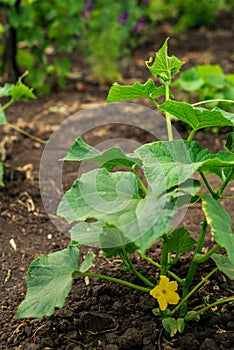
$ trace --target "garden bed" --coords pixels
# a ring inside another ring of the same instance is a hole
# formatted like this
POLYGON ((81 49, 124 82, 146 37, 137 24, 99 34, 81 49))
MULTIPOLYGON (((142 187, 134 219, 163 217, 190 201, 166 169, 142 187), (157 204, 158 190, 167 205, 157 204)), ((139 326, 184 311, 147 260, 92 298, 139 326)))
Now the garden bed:
MULTIPOLYGON (((53 349, 65 349, 69 350, 88 349, 92 350, 97 349, 113 350, 122 349, 179 349, 233 350, 234 332, 234 304, 227 304, 212 309, 202 316, 200 321, 188 324, 184 333, 169 340, 165 338, 158 320, 151 312, 156 305, 155 299, 138 291, 133 292, 125 287, 94 279, 77 279, 63 309, 57 310, 54 316, 46 317, 41 320, 14 320, 15 313, 26 292, 26 271, 31 261, 39 255, 59 250, 67 246, 69 239, 57 230, 48 217, 41 202, 39 186, 39 165, 44 146, 6 128, 1 133, 7 154, 6 162, 9 166, 5 173, 5 187, 0 189, 0 207, 1 281, 0 298, 1 302, 0 317, 0 349, 46 350, 53 349)), ((109 87, 99 87, 87 78, 88 73, 83 63, 79 62, 79 71, 83 67, 80 82, 71 82, 64 92, 54 93, 49 97, 40 98, 27 104, 18 103, 8 109, 8 120, 24 128, 31 133, 47 139, 62 121, 75 112, 105 101, 109 87)), ((171 37, 169 50, 188 63, 187 67, 196 64, 220 64, 226 73, 234 73, 233 20, 224 15, 211 30, 203 28, 171 37)), ((170 26, 164 24, 152 33, 150 40, 134 53, 130 68, 124 76, 128 83, 135 80, 146 81, 148 74, 143 62, 158 49, 171 30, 170 26)), ((220 298, 234 294, 234 283, 220 272, 216 272, 212 279, 207 281, 188 307, 201 307, 220 298)), ((134 139, 141 143, 150 141, 150 136, 142 134, 138 129, 123 127, 108 126, 103 130, 94 130, 86 135, 88 141, 94 144, 113 138, 122 137, 134 139)), ((117 258, 109 261, 98 255, 98 250, 94 248, 97 257, 93 271, 139 283, 133 275, 129 276, 130 272, 124 271, 119 272, 120 262, 117 258)), ((222 149, 224 138, 221 131, 218 135, 209 131, 197 133, 195 139, 214 153, 222 149)), ((185 227, 196 237, 199 231, 200 209, 196 206, 189 211, 184 219, 185 227)), ((135 256, 139 271, 150 279, 157 271, 139 262, 135 256)), ((180 277, 186 274, 191 256, 181 261, 175 267, 180 277)), ((196 276, 197 281, 207 274, 213 264, 210 260, 200 268, 196 276)), ((160 247, 156 245, 148 252, 152 258, 160 255, 160 247)), ((233 206, 231 200, 226 200, 224 205, 232 216, 233 206)), ((234 188, 231 184, 224 193, 233 196, 234 188)), ((65 181, 70 181, 69 169, 63 173, 65 181)), ((82 247, 81 251, 84 255, 89 248, 82 247)), ((186 133, 179 123, 180 133, 186 133)), ((212 245, 212 241, 206 241, 206 247, 212 245)), ((212 180, 215 187, 217 178, 213 176, 212 180)))

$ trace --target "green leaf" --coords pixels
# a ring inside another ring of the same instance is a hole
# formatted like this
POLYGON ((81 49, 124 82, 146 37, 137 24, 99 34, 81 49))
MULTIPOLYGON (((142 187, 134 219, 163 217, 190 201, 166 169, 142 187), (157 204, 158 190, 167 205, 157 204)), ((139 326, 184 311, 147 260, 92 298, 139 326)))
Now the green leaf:
POLYGON ((118 213, 127 207, 132 200, 139 198, 138 191, 138 185, 137 180, 134 174, 127 172, 118 172, 110 173, 105 169, 95 169, 82 175, 80 179, 75 181, 71 189, 67 191, 58 208, 58 214, 65 218, 69 222, 80 220, 85 220, 94 217, 98 219, 104 218, 108 215, 115 213, 118 213))
POLYGON ((198 73, 201 78, 205 79, 211 75, 222 76, 224 75, 222 68, 221 69, 220 65, 198 65, 197 64, 196 69, 198 73))
POLYGON ((196 69, 195 68, 191 68, 182 73, 178 79, 174 82, 173 82, 172 86, 182 89, 182 90, 191 92, 199 90, 204 84, 204 80, 201 78, 200 78, 198 73, 196 69))
POLYGON ((190 178, 195 171, 215 172, 216 174, 217 168, 226 167, 230 167, 234 165, 234 159, 233 154, 225 152, 220 152, 216 154, 210 154, 207 149, 203 150, 197 142, 193 141, 177 140, 173 141, 160 141, 143 145, 135 151, 139 156, 142 161, 145 175, 149 185, 150 185, 155 196, 159 195, 173 187, 183 183, 190 178))
POLYGON ((124 85, 124 86, 117 84, 119 83, 114 83, 112 87, 110 88, 107 99, 107 103, 113 102, 117 102, 125 100, 131 100, 133 99, 147 97, 152 98, 156 98, 164 95, 165 93, 165 89, 163 86, 159 87, 156 87, 152 79, 150 79, 144 84, 142 84, 138 82, 135 82, 134 85, 124 85))
POLYGON ((4 174, 4 163, 0 162, 0 186, 4 186, 3 178, 4 174))
POLYGON ((82 274, 83 273, 89 270, 93 264, 93 262, 95 258, 95 254, 92 252, 88 252, 85 257, 85 258, 81 264, 79 270, 82 274))
POLYGON ((9 83, 6 83, 4 86, 0 87, 0 98, 10 96, 11 94, 11 90, 14 85, 9 83))
POLYGON ((19 318, 27 318, 29 317, 40 318, 44 316, 49 316, 53 314, 56 307, 61 308, 64 304, 66 298, 71 289, 73 279, 72 274, 74 270, 78 269, 79 251, 76 247, 69 246, 69 247, 61 251, 39 257, 32 262, 27 273, 27 293, 24 301, 20 305, 16 317, 19 318))
POLYGON ((218 244, 222 247, 226 249, 228 257, 232 265, 234 266, 234 236, 232 232, 232 225, 230 216, 227 211, 223 208, 221 204, 212 197, 207 194, 202 194, 202 207, 206 217, 207 222, 211 228, 211 232, 215 239, 218 244))
POLYGON ((100 242, 102 250, 106 253, 106 257, 109 258, 118 256, 124 250, 129 253, 133 253, 137 248, 135 244, 134 243, 130 241, 130 239, 125 237, 123 233, 116 227, 109 225, 105 227, 104 226, 103 232, 100 236, 100 242))
POLYGON ((6 117, 3 109, 2 108, 1 104, 0 106, 0 125, 6 125, 7 123, 6 117))
POLYGON ((175 319, 173 318, 167 317, 169 318, 163 318, 162 321, 163 328, 169 333, 172 338, 175 334, 176 334, 178 329, 177 327, 177 323, 175 319))
POLYGON ((215 108, 211 110, 205 109, 206 108, 194 107, 188 103, 182 102, 178 102, 170 100, 162 104, 161 104, 159 108, 164 111, 168 112, 189 125, 194 129, 198 130, 206 127, 217 126, 234 126, 234 114, 230 113, 224 111, 219 108, 215 108))
POLYGON ((35 63, 35 58, 33 54, 23 49, 18 49, 17 52, 17 63, 21 66, 30 70, 31 69, 34 67, 35 63))
POLYGON ((168 243, 168 248, 169 252, 176 252, 177 255, 182 254, 186 254, 186 252, 192 248, 192 247, 196 242, 190 235, 188 231, 183 227, 180 227, 172 232, 169 236, 168 243))
POLYGON ((152 74, 154 76, 162 80, 163 83, 168 84, 169 84, 171 80, 174 76, 176 74, 179 72, 181 67, 184 63, 174 56, 169 57, 167 53, 168 46, 167 43, 169 38, 167 38, 160 50, 156 53, 156 57, 154 62, 153 63, 153 58, 150 58, 147 62, 146 60, 146 65, 152 74))
POLYGON ((131 154, 127 155, 123 152, 121 148, 116 147, 112 147, 102 152, 98 151, 93 147, 84 142, 84 140, 80 137, 78 137, 66 156, 63 160, 74 161, 78 161, 95 162, 104 168, 111 170, 117 165, 125 167, 130 169, 136 164, 141 167, 141 161, 136 156, 131 154))
POLYGON ((216 264, 219 270, 223 272, 226 276, 232 280, 234 280, 234 267, 233 265, 228 258, 227 255, 217 254, 213 254, 211 257, 212 259, 216 264))
MULTIPOLYGON (((69 222, 94 218, 102 221, 106 224, 115 226, 121 231, 128 242, 135 242, 138 247, 143 251, 147 249, 160 237, 171 229, 172 219, 176 209, 175 201, 169 193, 156 200, 149 192, 143 200, 138 193, 138 185, 137 180, 134 174, 125 172, 118 172, 110 173, 105 169, 96 169, 82 175, 80 179, 75 181, 71 189, 67 191, 59 205, 58 210, 58 214, 65 218, 69 222)), ((87 244, 90 237, 93 243, 100 231, 95 233, 91 231, 90 233, 91 237, 87 236, 87 240, 82 240, 80 231, 78 233, 79 237, 73 234, 71 238, 87 244)))
POLYGON ((26 71, 20 78, 19 78, 16 84, 16 85, 13 86, 11 90, 11 96, 14 101, 21 100, 26 101, 26 102, 31 98, 36 98, 36 97, 32 91, 32 88, 30 88, 23 83, 22 84, 22 79, 24 78, 27 73, 26 71))
POLYGON ((234 132, 231 132, 227 134, 227 140, 225 144, 225 148, 231 152, 234 153, 234 132))
POLYGON ((185 323, 183 318, 179 318, 176 320, 177 324, 177 328, 180 333, 183 333, 185 327, 185 323))
POLYGON ((102 222, 96 221, 98 222, 88 223, 83 221, 76 224, 78 225, 73 226, 71 230, 69 231, 71 235, 71 240, 77 241, 79 245, 85 245, 89 244, 98 243, 100 234, 102 233, 104 224, 102 222))

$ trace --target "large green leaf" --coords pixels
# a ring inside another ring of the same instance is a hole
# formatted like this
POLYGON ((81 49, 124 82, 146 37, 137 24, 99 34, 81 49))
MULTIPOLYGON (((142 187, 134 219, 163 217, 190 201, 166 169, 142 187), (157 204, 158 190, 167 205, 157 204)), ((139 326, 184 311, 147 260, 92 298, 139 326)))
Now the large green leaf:
POLYGON ((232 232, 232 225, 230 216, 227 211, 223 208, 221 204, 212 197, 205 193, 202 197, 202 207, 206 217, 207 222, 211 228, 211 232, 215 239, 218 244, 226 249, 228 257, 232 265, 234 266, 234 235, 232 232))
MULTIPOLYGON (((172 219, 176 209, 176 204, 170 193, 157 199, 153 197, 149 192, 144 199, 139 196, 137 179, 134 174, 125 172, 118 172, 110 173, 105 169, 96 169, 82 175, 80 179, 75 181, 72 187, 64 196, 58 208, 58 214, 63 217, 69 222, 75 222, 79 220, 85 220, 89 218, 93 218, 103 221, 103 226, 112 225, 119 229, 127 241, 127 243, 136 241, 136 245, 143 251, 147 249, 160 237, 171 229, 172 219)), ((72 229, 72 239, 77 240, 79 243, 86 244, 97 242, 102 227, 97 227, 97 223, 87 224, 80 223, 72 229), (82 239, 82 229, 84 236, 82 239)))
POLYGON ((203 108, 194 107, 187 103, 170 100, 160 105, 160 109, 168 112, 189 125, 194 129, 198 130, 204 128, 214 126, 234 126, 234 114, 226 112, 217 107, 211 110, 203 108))
POLYGON ((7 122, 4 111, 1 106, 0 104, 0 125, 6 125, 7 123, 7 122))
POLYGON ((103 230, 104 223, 102 222, 96 221, 98 222, 89 223, 82 221, 77 224, 69 231, 71 235, 71 240, 77 241, 79 245, 86 245, 96 243, 100 242, 99 241, 99 237, 103 230))
POLYGON ((113 102, 117 102, 125 100, 131 100, 133 99, 147 97, 152 98, 156 98, 164 95, 165 94, 165 90, 164 86, 158 87, 156 87, 152 79, 150 79, 144 84, 142 84, 138 82, 135 82, 134 85, 119 85, 118 83, 114 83, 112 87, 110 88, 107 99, 107 103, 113 102))
POLYGON ((129 172, 118 172, 110 173, 105 169, 96 169, 82 175, 80 179, 75 181, 72 187, 66 193, 59 205, 58 210, 58 214, 65 218, 69 222, 80 220, 85 220, 89 218, 103 219, 108 215, 119 214, 123 211, 127 211, 128 206, 139 198, 138 191, 138 184, 135 175, 129 172))
POLYGON ((199 171, 212 172, 217 173, 217 168, 226 167, 230 167, 234 165, 234 158, 232 153, 222 152, 215 154, 210 154, 207 149, 203 150, 197 142, 193 141, 176 140, 174 141, 161 141, 143 145, 135 151, 139 156, 142 161, 145 175, 148 183, 152 188, 154 195, 157 196, 169 189, 182 183, 189 179, 194 172, 199 171))
POLYGON ((131 154, 127 155, 123 152, 121 148, 116 147, 112 147, 102 152, 98 151, 93 147, 84 142, 84 140, 80 137, 78 137, 66 156, 63 160, 74 161, 78 161, 95 162, 104 168, 111 170, 118 165, 131 169, 136 163, 138 166, 142 166, 140 160, 136 156, 131 154))
POLYGON ((167 38, 160 50, 156 53, 156 57, 153 63, 153 57, 151 57, 147 62, 146 60, 146 65, 152 74, 154 76, 160 79, 166 84, 170 83, 170 82, 174 75, 178 73, 179 72, 181 67, 184 63, 174 56, 169 57, 167 53, 168 45, 167 46, 168 39, 169 38, 167 38))
POLYGON ((75 246, 71 246, 63 250, 47 255, 40 256, 31 263, 27 275, 27 293, 24 301, 20 305, 16 317, 19 318, 26 318, 31 317, 40 318, 44 316, 49 316, 53 314, 56 307, 61 308, 64 304, 66 298, 71 289, 73 277, 72 276, 73 271, 78 269, 79 257, 79 251, 75 246))
POLYGON ((124 250, 129 253, 133 253, 136 249, 136 245, 127 238, 124 236, 123 232, 116 227, 109 225, 105 227, 104 226, 103 232, 100 236, 100 242, 102 250, 105 252, 107 258, 109 258, 117 256, 124 250))
POLYGON ((216 264, 220 271, 221 271, 232 280, 234 280, 234 266, 230 261, 227 256, 228 255, 217 254, 213 254, 211 257, 212 259, 216 264))

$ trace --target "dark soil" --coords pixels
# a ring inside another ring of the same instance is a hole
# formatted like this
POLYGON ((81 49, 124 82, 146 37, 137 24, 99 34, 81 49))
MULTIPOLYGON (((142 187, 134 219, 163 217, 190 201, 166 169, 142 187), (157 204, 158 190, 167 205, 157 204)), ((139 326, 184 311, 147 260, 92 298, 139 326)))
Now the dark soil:
MULTIPOLYGON (((67 350, 90 349, 116 350, 120 349, 149 350, 153 349, 228 350, 234 349, 234 305, 230 303, 211 309, 201 317, 199 322, 192 322, 187 325, 184 333, 169 340, 164 337, 159 320, 151 313, 158 303, 150 296, 109 282, 93 279, 77 279, 63 309, 59 310, 52 316, 39 319, 14 320, 15 313, 26 292, 26 271, 31 261, 41 254, 53 252, 66 247, 69 242, 68 238, 53 225, 43 207, 41 200, 39 186, 39 165, 44 146, 16 133, 6 127, 1 132, 2 147, 6 150, 6 162, 9 167, 5 170, 5 187, 0 189, 0 203, 1 281, 0 298, 1 302, 0 315, 0 349, 37 350, 62 349, 67 350), (15 250, 11 244, 12 238, 15 243, 15 250)), ((88 74, 86 66, 80 62, 79 70, 83 74, 78 82, 70 82, 66 90, 44 98, 40 98, 27 104, 17 103, 8 110, 8 120, 17 124, 33 134, 47 139, 62 121, 74 112, 105 101, 108 87, 98 87, 91 79, 87 79, 88 74)), ((216 23, 213 28, 193 30, 170 38, 170 51, 188 63, 187 67, 195 64, 212 63, 219 63, 226 73, 234 73, 234 34, 233 19, 226 13, 216 23)), ((143 82, 149 77, 144 65, 144 60, 153 55, 154 50, 158 50, 166 36, 170 35, 171 28, 169 24, 163 24, 156 28, 148 42, 134 52, 130 67, 124 74, 125 81, 133 82, 135 78, 143 82)), ((234 295, 234 283, 217 271, 212 279, 208 280, 190 303, 189 308, 199 308, 220 298, 234 295)), ((102 129, 96 129, 86 134, 86 139, 94 144, 104 139, 123 137, 137 140, 142 143, 153 140, 150 135, 146 135, 138 129, 124 126, 109 125, 102 129)), ((120 270, 120 260, 116 259, 109 261, 100 256, 97 248, 93 248, 97 258, 91 270, 139 283, 129 272, 120 270)), ((198 133, 196 139, 204 146, 215 152, 222 149, 226 136, 220 132, 218 136, 208 131, 198 133)), ((183 223, 196 239, 199 230, 199 223, 202 218, 199 206, 194 206, 187 214, 183 223)), ((133 255, 134 261, 140 271, 151 280, 157 272, 133 255)), ((178 262, 176 272, 183 277, 188 269, 191 255, 178 262)), ((206 275, 214 265, 209 261, 197 271, 194 283, 206 275)), ((158 261, 160 255, 160 244, 156 244, 147 254, 158 261)), ((225 200, 224 206, 233 215, 233 206, 230 200, 225 200)), ((69 169, 63 175, 65 183, 70 183, 69 169)), ((232 182, 225 193, 232 196, 234 188, 232 182)), ((206 247, 212 246, 212 241, 208 236, 206 247)), ((217 185, 217 178, 212 177, 213 186, 217 185)), ((81 251, 84 255, 89 248, 82 247, 81 251)))

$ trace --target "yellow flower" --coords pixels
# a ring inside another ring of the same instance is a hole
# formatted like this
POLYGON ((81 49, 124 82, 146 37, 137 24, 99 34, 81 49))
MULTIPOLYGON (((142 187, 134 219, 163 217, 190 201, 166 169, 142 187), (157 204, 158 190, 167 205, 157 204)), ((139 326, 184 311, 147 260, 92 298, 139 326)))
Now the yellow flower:
POLYGON ((180 298, 176 291, 178 287, 177 281, 173 281, 169 282, 169 279, 165 276, 160 276, 160 281, 159 285, 158 285, 150 291, 150 293, 153 297, 157 299, 159 306, 160 310, 164 311, 165 310, 166 310, 168 304, 172 304, 174 305, 178 304, 180 298))

